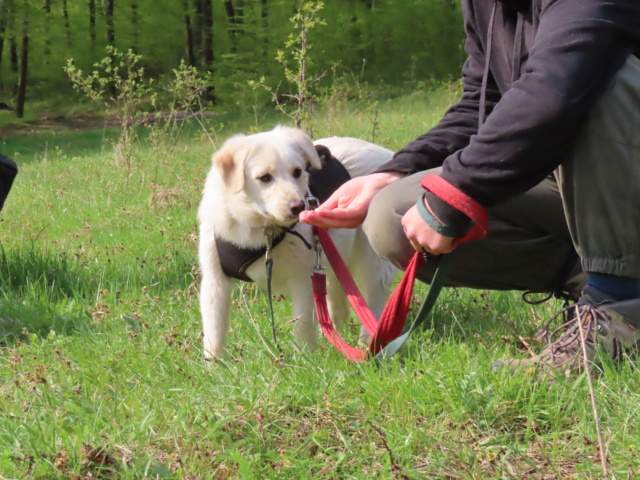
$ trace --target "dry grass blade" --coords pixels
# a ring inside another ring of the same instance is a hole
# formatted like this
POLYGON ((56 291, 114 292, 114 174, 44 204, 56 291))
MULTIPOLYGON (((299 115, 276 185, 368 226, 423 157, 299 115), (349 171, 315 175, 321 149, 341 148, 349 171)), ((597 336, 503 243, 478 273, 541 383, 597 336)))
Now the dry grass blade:
MULTIPOLYGON (((586 341, 581 314, 579 309, 576 308, 577 319, 579 326, 584 365, 588 382, 591 400, 598 440, 598 445, 600 454, 604 477, 608 477, 608 469, 606 456, 604 448, 595 397, 595 392, 593 386, 587 353, 586 346, 586 341)), ((594 323, 597 320, 593 319, 594 323)))

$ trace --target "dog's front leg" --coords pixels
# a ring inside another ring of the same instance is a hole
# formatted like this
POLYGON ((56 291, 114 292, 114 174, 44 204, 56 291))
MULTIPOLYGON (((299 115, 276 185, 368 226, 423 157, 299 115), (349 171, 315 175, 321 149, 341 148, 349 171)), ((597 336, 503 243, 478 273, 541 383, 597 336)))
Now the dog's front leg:
POLYGON ((200 296, 200 305, 202 317, 203 329, 203 345, 205 358, 215 357, 220 358, 224 356, 226 347, 228 330, 229 330, 232 280, 226 277, 220 277, 203 273, 200 296))
POLYGON ((351 314, 349 302, 342 286, 332 270, 327 270, 327 298, 328 308, 334 327, 339 331, 344 331, 346 328, 351 314))
POLYGON ((316 350, 318 343, 318 330, 314 315, 313 291, 309 280, 306 282, 301 282, 294 286, 292 290, 292 308, 295 321, 293 330, 296 345, 298 349, 307 348, 312 351, 316 350))
POLYGON ((224 357, 230 320, 231 293, 233 286, 233 281, 222 272, 214 241, 212 232, 207 232, 205 228, 201 228, 201 241, 199 249, 199 253, 202 275, 200 291, 200 305, 203 328, 203 345, 205 358, 218 357, 224 357))

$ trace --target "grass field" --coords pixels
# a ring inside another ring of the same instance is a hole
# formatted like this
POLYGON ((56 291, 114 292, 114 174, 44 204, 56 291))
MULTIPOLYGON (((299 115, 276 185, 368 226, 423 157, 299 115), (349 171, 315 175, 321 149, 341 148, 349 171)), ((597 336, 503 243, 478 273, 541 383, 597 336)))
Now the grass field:
MULTIPOLYGON (((21 170, 0 219, 0 479, 265 479, 421 479, 603 479, 589 389, 585 375, 548 385, 524 376, 491 373, 491 361, 508 356, 523 356, 517 334, 530 338, 544 320, 560 306, 556 301, 533 307, 522 302, 518 293, 446 290, 435 308, 432 328, 412 338, 403 360, 380 365, 348 363, 325 342, 315 354, 295 354, 289 341, 291 312, 286 299, 275 303, 284 358, 273 357, 262 342, 270 333, 265 295, 248 284, 236 285, 229 359, 206 366, 201 352, 198 291, 196 210, 213 146, 196 128, 191 128, 170 155, 142 142, 130 166, 115 164, 111 143, 117 133, 108 129, 33 133, 3 139, 0 152, 17 160, 21 170)), ((316 137, 332 135, 358 136, 395 150, 432 126, 455 96, 455 89, 443 88, 431 94, 419 93, 377 103, 338 103, 317 116, 314 127, 316 137)), ((640 478, 640 421, 640 377, 637 363, 605 363, 595 374, 594 386, 611 479, 640 478)), ((232 134, 271 128, 279 120, 272 115, 236 112, 214 119, 216 143, 232 134)))

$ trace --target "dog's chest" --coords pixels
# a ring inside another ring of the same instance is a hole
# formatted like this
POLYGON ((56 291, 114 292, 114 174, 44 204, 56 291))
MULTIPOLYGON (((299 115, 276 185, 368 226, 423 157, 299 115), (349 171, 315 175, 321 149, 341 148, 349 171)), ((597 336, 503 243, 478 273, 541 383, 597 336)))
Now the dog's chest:
MULTIPOLYGON (((283 240, 272 250, 271 255, 273 263, 271 283, 274 291, 281 293, 287 293, 292 290, 310 282, 310 277, 316 261, 316 255, 314 250, 309 250, 302 240, 288 233, 283 240)), ((265 261, 262 257, 250 265, 246 270, 247 276, 259 286, 265 289, 267 282, 265 261)), ((307 234, 304 239, 311 244, 311 235, 307 234)))

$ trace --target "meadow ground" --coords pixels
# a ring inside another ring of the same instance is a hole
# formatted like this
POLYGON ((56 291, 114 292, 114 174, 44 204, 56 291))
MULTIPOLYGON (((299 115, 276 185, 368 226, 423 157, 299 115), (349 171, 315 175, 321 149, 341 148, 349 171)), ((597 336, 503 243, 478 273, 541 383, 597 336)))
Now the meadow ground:
MULTIPOLYGON (((493 374, 490 363, 497 358, 525 354, 520 337, 529 338, 560 305, 554 301, 535 306, 525 304, 518 293, 447 289, 436 306, 430 329, 413 337, 402 361, 393 360, 380 365, 348 363, 324 341, 314 354, 296 354, 290 345, 291 311, 285 298, 277 298, 278 333, 285 355, 279 359, 268 351, 269 328, 265 295, 248 284, 236 285, 229 359, 206 366, 200 349, 196 211, 213 144, 196 127, 187 129, 173 151, 143 140, 129 165, 114 161, 112 129, 48 131, 5 137, 0 150, 17 161, 21 170, 0 219, 0 479, 131 479, 154 478, 191 479, 368 479, 372 478, 529 479, 603 478, 589 388, 585 375, 547 385, 524 375, 493 374)), ((339 135, 360 137, 395 150, 431 126, 455 96, 455 89, 444 88, 384 101, 332 104, 315 118, 315 136, 339 135)), ((594 374, 594 388, 611 478, 628 479, 639 475, 640 377, 637 360, 615 365, 607 360, 594 374)), ((234 133, 270 129, 278 118, 255 113, 218 116, 213 123, 215 144, 234 133)))

